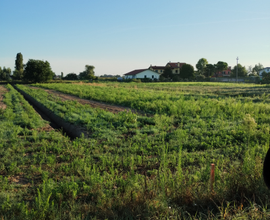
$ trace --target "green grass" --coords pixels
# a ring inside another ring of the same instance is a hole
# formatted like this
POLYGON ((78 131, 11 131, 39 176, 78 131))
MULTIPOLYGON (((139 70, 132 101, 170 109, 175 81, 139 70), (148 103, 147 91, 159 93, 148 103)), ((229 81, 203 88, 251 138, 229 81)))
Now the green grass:
MULTIPOLYGON (((93 109, 89 106, 69 101, 64 102, 42 90, 35 90, 25 86, 19 87, 68 121, 86 128, 90 135, 90 139, 80 138, 72 141, 57 132, 43 132, 38 123, 31 128, 16 122, 21 120, 23 109, 19 109, 20 114, 16 114, 17 109, 8 104, 0 121, 2 130, 0 134, 1 141, 0 146, 0 189, 0 216, 4 219, 149 219, 231 219, 265 219, 269 218, 269 192, 262 180, 262 161, 269 146, 269 122, 267 118, 269 107, 266 99, 259 102, 248 101, 243 97, 236 98, 205 95, 198 99, 195 93, 188 96, 178 91, 154 91, 144 83, 141 89, 116 87, 108 85, 105 90, 99 90, 99 87, 90 88, 84 85, 73 87, 89 94, 95 94, 118 91, 114 101, 119 101, 123 96, 135 103, 137 93, 145 98, 140 104, 148 112, 154 112, 148 108, 151 103, 158 104, 163 96, 161 104, 169 108, 172 102, 181 110, 181 114, 163 108, 159 113, 156 109, 152 118, 127 112, 114 114, 98 109, 93 109), (216 163, 214 191, 209 190, 210 163, 216 163), (16 115, 16 120, 11 119, 6 112, 11 112, 16 115)), ((13 89, 9 86, 10 91, 5 96, 6 104, 13 89)), ((65 89, 72 91, 73 85, 65 89)), ((59 90, 66 86, 59 84, 59 90)))

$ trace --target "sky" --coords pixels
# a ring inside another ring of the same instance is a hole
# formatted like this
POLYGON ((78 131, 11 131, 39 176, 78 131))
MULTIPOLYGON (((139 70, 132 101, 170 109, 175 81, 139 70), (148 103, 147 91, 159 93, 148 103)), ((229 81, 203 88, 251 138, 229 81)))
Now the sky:
POLYGON ((248 67, 260 63, 265 67, 270 67, 270 0, 191 0, 187 1, 179 0, 48 0, 0 0, 0 67, 9 67, 14 70, 16 54, 22 52, 24 65, 29 59, 46 60, 51 64, 52 70, 58 75, 72 73, 78 74, 84 70, 86 65, 95 65, 95 75, 122 75, 135 69, 147 68, 151 65, 163 66, 170 62, 184 62, 195 66, 199 59, 206 58, 211 65, 221 61, 227 62, 229 66, 235 67, 237 56, 241 65, 248 67))

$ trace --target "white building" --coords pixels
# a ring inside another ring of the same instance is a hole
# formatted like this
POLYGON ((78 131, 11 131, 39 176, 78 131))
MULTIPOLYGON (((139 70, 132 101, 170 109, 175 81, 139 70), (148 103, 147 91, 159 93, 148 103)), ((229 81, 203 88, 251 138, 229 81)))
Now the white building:
POLYGON ((153 71, 149 69, 137 69, 139 70, 134 70, 128 73, 124 74, 126 80, 127 79, 139 79, 148 78, 153 80, 156 79, 158 80, 160 76, 160 74, 155 72, 156 71, 153 71))
POLYGON ((262 77, 262 74, 263 72, 270 73, 270 67, 267 67, 259 71, 259 76, 262 77))

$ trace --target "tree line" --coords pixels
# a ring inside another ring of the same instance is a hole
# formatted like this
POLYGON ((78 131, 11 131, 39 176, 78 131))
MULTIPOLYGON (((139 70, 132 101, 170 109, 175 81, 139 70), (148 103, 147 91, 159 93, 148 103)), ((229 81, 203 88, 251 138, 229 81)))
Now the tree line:
POLYGON ((69 80, 79 80, 77 79, 86 80, 95 80, 98 78, 95 75, 94 69, 95 67, 91 65, 85 65, 85 70, 79 73, 79 75, 78 75, 75 73, 70 73, 65 76, 66 77, 61 77, 62 79, 69 80))
MULTIPOLYGON (((170 81, 179 81, 183 79, 190 79, 188 80, 196 79, 200 79, 207 78, 211 77, 215 75, 215 73, 222 72, 229 69, 228 63, 227 63, 223 61, 219 61, 215 64, 209 64, 206 58, 202 58, 197 61, 196 67, 197 71, 195 71, 193 66, 189 64, 184 64, 180 69, 180 73, 178 74, 173 74, 172 70, 170 67, 166 67, 160 77, 160 80, 163 81, 169 80, 170 81)), ((250 66, 249 65, 248 69, 240 64, 235 65, 231 70, 230 78, 231 77, 236 77, 236 75, 239 77, 253 76, 257 76, 259 75, 259 71, 264 68, 262 64, 258 63, 260 64, 256 64, 254 67, 250 66)))
MULTIPOLYGON (((219 72, 221 72, 228 69, 228 65, 226 62, 220 61, 219 61, 215 64, 209 64, 207 60, 208 59, 202 58, 197 62, 196 66, 199 75, 202 75, 206 77, 210 77, 214 75, 214 73, 219 72)), ((257 76, 259 75, 259 71, 264 68, 262 64, 259 63, 254 66, 255 67, 249 66, 248 69, 240 64, 238 64, 233 67, 231 77, 236 77, 236 73, 238 76, 239 77, 253 76, 257 76)))
MULTIPOLYGON (((0 80, 21 80, 34 83, 37 82, 45 82, 51 80, 56 76, 54 72, 52 70, 49 62, 41 60, 29 59, 27 63, 23 65, 23 56, 21 53, 17 53, 15 61, 15 71, 14 69, 12 76, 11 74, 12 72, 10 68, 7 68, 3 67, 3 70, 0 66, 0 80)), ((94 76, 94 69, 95 67, 90 65, 86 65, 84 71, 79 74, 79 77, 76 74, 72 73, 69 74, 65 77, 63 77, 63 73, 61 73, 61 79, 73 79, 75 80, 79 78, 79 79, 94 79, 98 78, 94 76)))

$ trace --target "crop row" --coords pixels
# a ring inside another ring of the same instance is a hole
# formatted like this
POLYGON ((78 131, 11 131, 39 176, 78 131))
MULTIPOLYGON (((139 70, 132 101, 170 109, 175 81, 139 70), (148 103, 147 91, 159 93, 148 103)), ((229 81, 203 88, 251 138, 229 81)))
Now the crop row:
POLYGON ((144 111, 148 113, 156 114, 164 114, 171 115, 184 121, 188 117, 196 117, 216 119, 218 118, 222 120, 226 119, 233 120, 238 120, 243 118, 247 114, 249 114, 257 120, 268 120, 267 116, 270 112, 269 104, 264 102, 267 98, 267 96, 259 102, 254 103, 252 98, 241 99, 229 97, 221 97, 214 95, 208 95, 200 94, 202 95, 187 94, 176 91, 159 91, 148 89, 125 88, 100 86, 95 86, 72 84, 41 84, 36 86, 38 86, 59 91, 77 96, 81 98, 107 102, 108 103, 131 107, 131 108, 144 111))
MULTIPOLYGON (((149 217, 163 218, 167 217, 188 216, 187 212, 202 219, 209 214, 208 207, 211 215, 222 215, 223 201, 235 202, 240 205, 243 193, 249 201, 255 191, 264 203, 266 189, 261 178, 261 162, 269 144, 269 129, 265 123, 255 121, 250 115, 246 115, 237 122, 217 119, 211 120, 200 117, 192 117, 186 113, 186 117, 193 120, 180 121, 177 117, 156 114, 152 117, 141 116, 128 112, 114 114, 72 101, 62 101, 58 98, 47 93, 41 89, 37 90, 23 85, 19 87, 52 111, 68 121, 86 128, 90 135, 90 139, 81 138, 71 141, 55 132, 44 132, 34 128, 19 127, 25 131, 15 134, 12 143, 2 143, 0 154, 0 160, 5 164, 0 171, 3 177, 0 181, 4 194, 0 195, 1 215, 9 219, 63 219, 88 218, 109 219, 134 218, 139 215, 143 218, 149 217), (209 185, 210 163, 216 163, 214 192, 210 191, 209 185), (11 182, 12 177, 27 182, 27 187, 11 182)), ((9 127, 5 125, 4 130, 11 132, 15 125, 9 127)), ((249 202, 242 204, 246 207, 250 207, 249 202)), ((267 217, 267 213, 261 212, 261 216, 267 217)), ((13 107, 9 104, 5 112, 13 107)), ((256 196, 256 203, 261 204, 256 196)))

